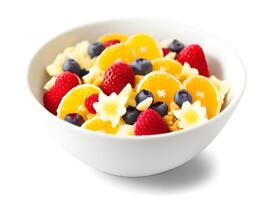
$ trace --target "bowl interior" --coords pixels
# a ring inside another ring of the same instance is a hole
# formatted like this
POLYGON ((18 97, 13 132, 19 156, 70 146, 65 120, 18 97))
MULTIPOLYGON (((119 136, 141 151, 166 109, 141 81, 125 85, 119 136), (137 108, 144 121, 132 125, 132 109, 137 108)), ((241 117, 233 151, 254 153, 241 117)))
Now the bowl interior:
POLYGON ((172 38, 176 38, 185 44, 196 43, 201 45, 204 49, 209 67, 210 73, 222 79, 229 81, 231 88, 229 93, 226 98, 224 106, 225 108, 231 102, 236 99, 236 103, 240 97, 244 89, 245 83, 245 72, 242 63, 237 55, 226 45, 220 41, 202 32, 186 26, 176 23, 157 20, 131 19, 133 20, 115 20, 100 22, 83 26, 64 33, 58 36, 47 43, 35 54, 29 67, 28 74, 29 87, 32 93, 37 100, 42 105, 43 86, 48 79, 49 78, 45 71, 45 67, 54 60, 58 53, 62 52, 66 47, 74 45, 83 40, 87 40, 90 42, 94 42, 100 36, 109 33, 115 32, 124 33, 130 35, 141 32, 147 33, 152 35, 159 41, 172 38))

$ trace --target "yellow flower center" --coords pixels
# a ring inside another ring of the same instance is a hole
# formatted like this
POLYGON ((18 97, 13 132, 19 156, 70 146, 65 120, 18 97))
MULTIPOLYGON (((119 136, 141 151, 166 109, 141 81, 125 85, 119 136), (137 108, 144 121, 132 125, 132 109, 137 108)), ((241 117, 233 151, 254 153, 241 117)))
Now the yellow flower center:
POLYGON ((103 109, 104 109, 107 115, 111 116, 116 115, 116 113, 118 106, 118 102, 113 101, 109 101, 111 102, 108 102, 103 105, 103 109))
POLYGON ((192 124, 196 123, 199 118, 199 117, 198 113, 193 110, 189 110, 185 112, 183 116, 185 121, 189 122, 188 123, 192 124))

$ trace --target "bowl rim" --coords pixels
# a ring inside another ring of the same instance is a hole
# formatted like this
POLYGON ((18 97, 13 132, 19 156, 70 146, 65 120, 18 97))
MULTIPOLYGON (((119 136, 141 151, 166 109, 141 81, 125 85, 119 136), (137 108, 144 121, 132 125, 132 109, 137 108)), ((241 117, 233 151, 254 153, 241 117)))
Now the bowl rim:
POLYGON ((27 72, 27 90, 33 100, 35 107, 36 107, 51 120, 55 119, 55 123, 56 122, 72 129, 80 134, 90 135, 92 136, 108 138, 116 140, 152 140, 166 138, 170 137, 181 136, 188 133, 212 123, 219 120, 225 116, 229 112, 236 107, 242 96, 246 87, 247 81, 247 74, 245 66, 239 55, 224 41, 204 31, 176 21, 166 20, 151 18, 120 18, 122 19, 117 19, 99 20, 84 24, 67 30, 55 36, 40 46, 40 47, 32 57, 28 65, 27 72), (112 134, 108 134, 100 131, 95 131, 87 130, 77 126, 68 123, 47 111, 34 96, 31 88, 30 81, 31 68, 33 61, 37 54, 41 51, 44 46, 62 36, 73 31, 85 28, 89 26, 98 25, 109 23, 120 22, 140 21, 140 20, 149 22, 153 21, 159 23, 165 23, 172 24, 177 26, 181 26, 185 29, 192 31, 210 38, 217 41, 223 45, 232 52, 238 60, 239 60, 243 76, 242 81, 241 90, 237 91, 233 98, 225 108, 218 114, 204 123, 198 124, 183 130, 181 130, 160 134, 153 135, 133 136, 123 136, 125 135, 116 136, 112 134))

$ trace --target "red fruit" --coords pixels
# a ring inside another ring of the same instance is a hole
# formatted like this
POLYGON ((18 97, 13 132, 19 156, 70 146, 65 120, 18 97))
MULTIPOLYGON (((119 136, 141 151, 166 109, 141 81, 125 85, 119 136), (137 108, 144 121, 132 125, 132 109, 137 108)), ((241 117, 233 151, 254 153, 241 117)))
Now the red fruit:
POLYGON ((57 109, 63 96, 70 90, 74 87, 80 84, 80 80, 79 80, 78 76, 73 73, 69 72, 65 72, 60 75, 57 78, 53 87, 48 91, 44 93, 43 99, 44 107, 53 114, 56 115, 57 113, 57 109))
POLYGON ((88 96, 85 101, 85 105, 88 111, 93 114, 96 114, 96 112, 93 106, 94 103, 97 102, 98 102, 98 96, 100 95, 96 94, 91 94, 93 95, 88 96))
POLYGON ((100 86, 103 92, 107 95, 109 95, 114 92, 117 94, 119 94, 124 87, 129 83, 134 87, 134 73, 132 69, 128 64, 121 62, 117 62, 113 64, 112 64, 105 73, 104 75, 104 79, 100 86))
POLYGON ((165 56, 171 51, 167 48, 162 48, 163 54, 165 56))
POLYGON ((204 53, 202 49, 199 45, 195 44, 194 44, 187 46, 187 47, 180 51, 176 59, 178 61, 182 64, 185 62, 189 63, 191 67, 198 69, 200 75, 202 75, 208 77, 209 75, 208 67, 204 53))
POLYGON ((167 126, 158 112, 157 112, 152 109, 149 109, 141 113, 137 119, 135 126, 135 134, 140 136, 141 135, 149 135, 160 134, 168 132, 168 130, 167 126))
POLYGON ((121 42, 120 40, 114 39, 115 40, 110 40, 103 43, 104 47, 106 48, 113 45, 121 42))

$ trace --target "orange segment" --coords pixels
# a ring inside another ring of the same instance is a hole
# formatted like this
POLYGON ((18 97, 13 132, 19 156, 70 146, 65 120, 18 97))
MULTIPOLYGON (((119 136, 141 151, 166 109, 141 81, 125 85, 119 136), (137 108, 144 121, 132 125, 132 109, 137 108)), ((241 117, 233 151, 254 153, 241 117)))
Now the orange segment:
POLYGON ((118 33, 112 33, 104 35, 98 39, 98 41, 104 43, 102 42, 106 42, 110 40, 116 40, 114 39, 119 40, 122 42, 125 42, 128 38, 128 36, 124 34, 118 33))
POLYGON ((96 86, 91 84, 84 84, 73 88, 63 97, 57 110, 57 116, 62 119, 64 119, 65 116, 70 113, 78 113, 83 116, 84 119, 86 120, 89 113, 87 109, 84 104, 85 100, 89 95, 97 93, 97 94, 100 93, 101 90, 96 86))
POLYGON ((168 58, 159 58, 152 61, 153 71, 164 71, 174 75, 178 75, 180 74, 182 70, 182 66, 178 61, 168 58))
POLYGON ((128 52, 127 47, 124 43, 120 43, 111 46, 103 51, 98 58, 94 66, 99 68, 105 71, 107 70, 109 66, 117 61, 121 61, 123 62, 130 63, 134 58, 128 52))
POLYGON ((86 121, 82 126, 83 128, 94 131, 99 131, 110 134, 116 134, 118 130, 119 126, 117 126, 114 128, 113 129, 112 125, 110 121, 104 121, 102 120, 97 116, 94 117, 86 121))
POLYGON ((156 40, 151 36, 146 34, 141 34, 143 33, 134 35, 127 40, 126 43, 127 46, 131 54, 136 58, 144 58, 149 60, 153 60, 157 58, 162 58, 163 56, 163 54, 160 46, 156 40))
POLYGON ((140 81, 137 87, 137 92, 141 91, 141 90, 145 89, 153 93, 154 97, 154 102, 161 101, 167 103, 169 107, 170 104, 173 100, 175 93, 181 89, 182 88, 182 84, 172 75, 166 72, 156 71, 148 74, 140 81))
POLYGON ((219 113, 221 109, 220 96, 218 91, 213 83, 207 78, 203 76, 198 75, 198 76, 191 77, 184 81, 184 86, 187 91, 192 95, 193 101, 194 102, 198 100, 200 100, 202 106, 206 107, 208 119, 209 119, 215 116, 219 113))

